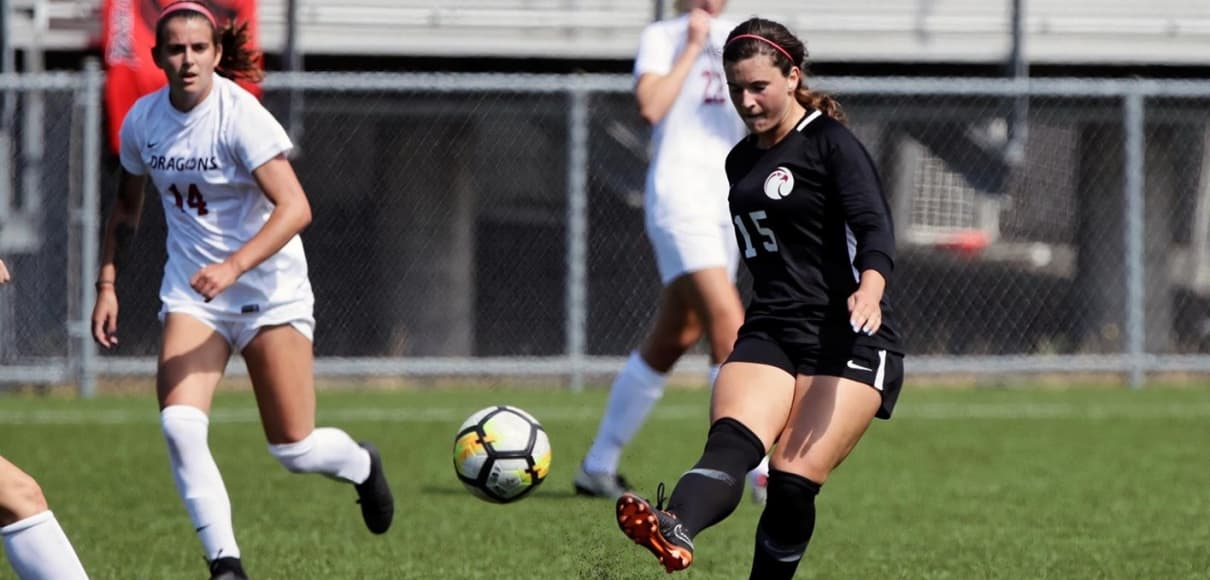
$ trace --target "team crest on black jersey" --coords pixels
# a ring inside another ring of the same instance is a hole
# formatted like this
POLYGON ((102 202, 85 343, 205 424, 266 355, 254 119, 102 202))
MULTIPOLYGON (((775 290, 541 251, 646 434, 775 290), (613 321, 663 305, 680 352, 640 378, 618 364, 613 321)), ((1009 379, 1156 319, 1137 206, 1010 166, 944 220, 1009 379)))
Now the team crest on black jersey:
POLYGON ((792 172, 787 168, 783 166, 778 166, 774 171, 769 174, 764 183, 764 192, 767 197, 774 200, 779 200, 788 196, 793 190, 795 184, 792 172))

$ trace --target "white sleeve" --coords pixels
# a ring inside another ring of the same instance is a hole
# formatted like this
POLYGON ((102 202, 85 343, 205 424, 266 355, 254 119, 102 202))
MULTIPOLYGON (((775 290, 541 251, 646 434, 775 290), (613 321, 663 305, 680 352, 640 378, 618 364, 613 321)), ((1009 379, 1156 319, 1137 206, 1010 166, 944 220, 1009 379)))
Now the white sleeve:
POLYGON ((642 32, 634 66, 634 76, 636 80, 645 74, 667 75, 671 70, 675 56, 674 52, 675 48, 673 39, 669 37, 666 27, 657 24, 648 25, 642 32))
POLYGON ((239 161, 250 173, 280 154, 289 151, 294 147, 283 127, 261 103, 249 94, 238 100, 238 105, 228 127, 231 150, 239 161))
POLYGON ((142 176, 148 173, 141 151, 142 144, 137 135, 136 125, 140 124, 136 119, 141 120, 144 115, 143 109, 137 101, 124 118, 119 134, 120 145, 119 150, 120 164, 129 174, 142 176))

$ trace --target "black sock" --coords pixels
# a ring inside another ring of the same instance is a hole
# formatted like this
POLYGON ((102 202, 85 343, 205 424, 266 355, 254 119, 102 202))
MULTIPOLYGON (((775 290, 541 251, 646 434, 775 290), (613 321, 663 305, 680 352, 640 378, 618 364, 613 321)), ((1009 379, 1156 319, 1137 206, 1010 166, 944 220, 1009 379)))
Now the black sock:
POLYGON ((812 535, 815 523, 815 499, 821 488, 820 484, 798 475, 771 469, 768 480, 767 502, 756 531, 755 548, 750 580, 787 580, 793 577, 812 535))
POLYGON ((672 493, 667 510, 674 513, 686 528, 691 537, 706 528, 721 521, 734 511, 742 498, 746 473, 758 465, 765 454, 765 448, 759 438, 740 422, 731 418, 724 418, 717 421, 711 426, 703 455, 691 470, 682 475, 672 493))

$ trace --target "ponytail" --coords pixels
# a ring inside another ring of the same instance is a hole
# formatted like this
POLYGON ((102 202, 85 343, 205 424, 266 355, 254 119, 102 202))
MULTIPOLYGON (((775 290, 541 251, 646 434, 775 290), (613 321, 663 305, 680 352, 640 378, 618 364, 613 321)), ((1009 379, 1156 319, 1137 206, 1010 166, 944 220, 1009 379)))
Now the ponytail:
POLYGON ((222 49, 222 57, 216 68, 216 73, 233 80, 242 80, 255 83, 263 80, 262 55, 250 48, 251 41, 248 30, 248 24, 244 22, 238 24, 233 21, 217 32, 218 42, 222 49))
MULTIPOLYGON (((823 114, 837 121, 842 123, 846 122, 847 117, 838 101, 829 94, 817 91, 813 91, 806 87, 805 82, 800 81, 800 85, 795 93, 795 97, 798 102, 806 108, 818 110, 823 114)), ((803 74, 805 78, 805 71, 803 74)))

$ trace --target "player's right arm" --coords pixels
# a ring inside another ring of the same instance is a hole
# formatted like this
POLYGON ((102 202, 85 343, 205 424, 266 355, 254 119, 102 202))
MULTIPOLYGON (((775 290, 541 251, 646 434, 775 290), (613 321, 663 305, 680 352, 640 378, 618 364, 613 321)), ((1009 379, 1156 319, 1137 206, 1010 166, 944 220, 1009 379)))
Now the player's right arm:
MULTIPOLYGON (((702 9, 694 9, 689 15, 688 31, 685 47, 676 57, 670 70, 665 74, 650 72, 641 73, 636 83, 635 94, 640 114, 649 124, 655 125, 665 117, 676 100, 695 61, 705 47, 710 29, 711 15, 702 9)), ((640 53, 646 47, 640 46, 640 53)))
POLYGON ((0 284, 4 284, 8 283, 11 279, 10 275, 3 260, 0 260, 0 284))
POLYGON ((130 174, 124 167, 121 172, 118 195, 106 225, 102 248, 101 266, 96 284, 97 296, 92 317, 92 334, 97 343, 106 348, 111 348, 117 344, 118 303, 115 285, 118 271, 123 267, 142 212, 147 176, 130 174))

